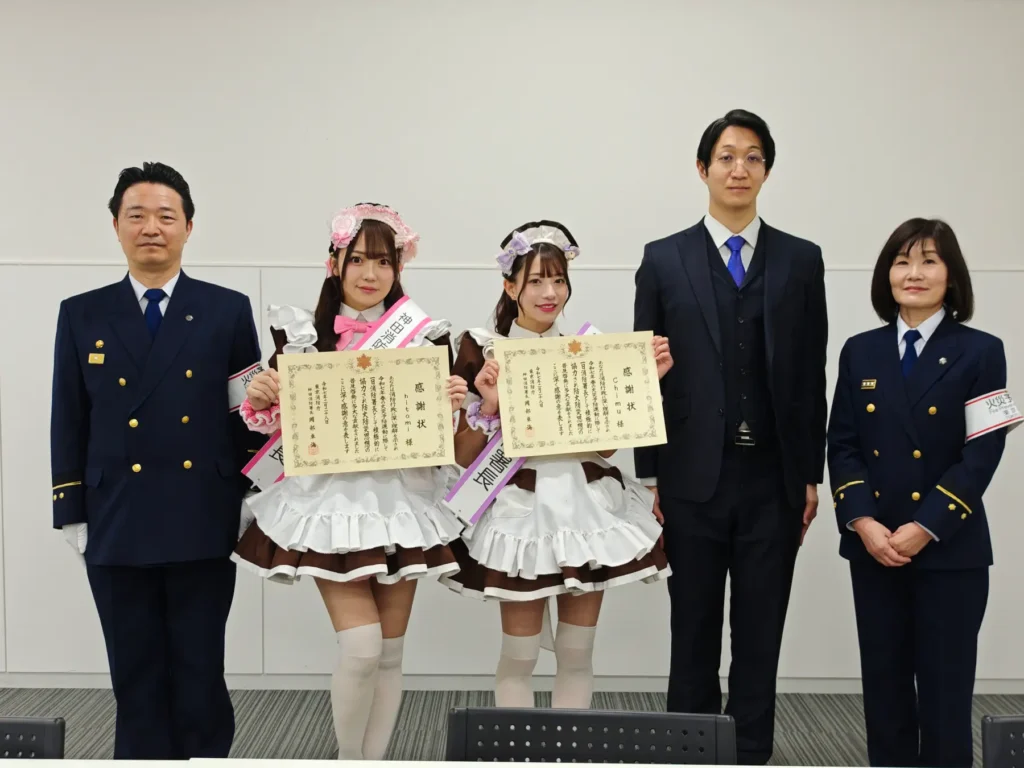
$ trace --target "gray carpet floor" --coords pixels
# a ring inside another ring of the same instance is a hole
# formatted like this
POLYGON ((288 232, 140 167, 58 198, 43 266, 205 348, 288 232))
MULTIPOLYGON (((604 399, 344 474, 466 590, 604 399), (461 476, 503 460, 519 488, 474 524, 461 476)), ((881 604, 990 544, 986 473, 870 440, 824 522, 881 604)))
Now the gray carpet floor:
MULTIPOLYGON (((337 752, 331 724, 329 695, 324 691, 236 691, 232 694, 236 710, 237 731, 231 757, 277 759, 333 759, 337 752)), ((780 694, 777 712, 775 752, 772 765, 853 766, 867 765, 861 696, 856 695, 780 694)), ((70 759, 103 759, 112 757, 115 706, 111 691, 88 689, 0 689, 0 716, 62 716, 67 722, 66 757, 70 759)), ((444 756, 446 717, 451 706, 493 706, 492 692, 449 691, 406 691, 388 757, 392 759, 442 760, 444 756)), ((592 704, 596 710, 665 711, 664 694, 618 693, 596 693, 592 704)), ((980 766, 979 720, 983 714, 1024 714, 1024 696, 981 695, 975 698, 975 766, 980 766)), ((550 693, 537 693, 537 706, 548 706, 550 693)))

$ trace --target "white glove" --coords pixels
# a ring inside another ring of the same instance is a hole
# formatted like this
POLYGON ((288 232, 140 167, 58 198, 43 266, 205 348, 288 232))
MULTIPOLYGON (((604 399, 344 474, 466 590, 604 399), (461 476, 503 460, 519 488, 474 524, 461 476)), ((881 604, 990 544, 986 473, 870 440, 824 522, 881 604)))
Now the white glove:
POLYGON ((240 524, 238 538, 240 539, 255 518, 254 514, 248 504, 244 500, 241 507, 240 524))
POLYGON ((86 550, 87 542, 87 523, 77 523, 63 526, 62 530, 66 541, 78 555, 80 561, 84 562, 84 554, 86 550))
POLYGON ((62 528, 66 542, 79 554, 84 554, 86 550, 87 540, 87 523, 66 524, 62 528))

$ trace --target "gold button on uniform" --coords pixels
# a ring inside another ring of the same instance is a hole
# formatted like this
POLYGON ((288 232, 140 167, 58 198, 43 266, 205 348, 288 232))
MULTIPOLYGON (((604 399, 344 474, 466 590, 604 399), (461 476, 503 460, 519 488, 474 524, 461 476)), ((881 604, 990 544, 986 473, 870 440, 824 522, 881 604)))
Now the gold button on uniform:
POLYGON ((839 499, 842 500, 845 498, 845 494, 844 493, 840 493, 839 495, 839 499))
POLYGON ((954 503, 953 505, 952 503, 948 505, 948 509, 951 511, 955 511, 956 507, 954 503))
POLYGON ((877 449, 873 451, 873 455, 876 457, 880 456, 879 455, 879 451, 877 449))
POLYGON ((961 520, 966 519, 967 516, 966 513, 962 513, 961 516, 961 520))
POLYGON ((872 414, 875 410, 875 405, 871 403, 869 403, 866 408, 867 412, 872 414))
POLYGON ((191 369, 188 370, 187 369, 185 374, 187 378, 192 378, 193 374, 193 373, 191 369))
POLYGON ((192 463, 190 460, 186 460, 183 462, 183 466, 186 470, 191 468, 192 467, 192 463))
POLYGON ((59 498, 58 497, 55 493, 53 496, 53 500, 55 501, 59 498))
POLYGON ((129 425, 132 429, 137 427, 139 422, 135 419, 134 418, 129 421, 129 425))
POLYGON ((59 495, 59 498, 64 498, 64 494, 62 491, 59 495))
POLYGON ((912 498, 915 502, 916 501, 920 500, 920 493, 916 491, 912 493, 912 498))
POLYGON ((930 415, 934 415, 937 413, 937 409, 935 406, 931 406, 930 408, 929 406, 928 412, 930 415))
POLYGON ((187 415, 186 415, 182 417, 181 422, 184 424, 188 424, 190 419, 187 415))
POLYGON ((880 495, 879 491, 875 491, 874 494, 875 497, 878 498, 880 497, 880 495))
POLYGON ((121 387, 127 386, 126 385, 127 381, 123 378, 119 378, 118 382, 121 387))
POLYGON ((102 340, 97 340, 95 343, 95 348, 100 349, 104 348, 104 341, 102 340))
POLYGON ((920 459, 922 455, 920 450, 914 450, 913 455, 915 459, 920 459))
POLYGON ((135 463, 132 467, 132 471, 136 473, 138 473, 142 470, 141 464, 135 463))

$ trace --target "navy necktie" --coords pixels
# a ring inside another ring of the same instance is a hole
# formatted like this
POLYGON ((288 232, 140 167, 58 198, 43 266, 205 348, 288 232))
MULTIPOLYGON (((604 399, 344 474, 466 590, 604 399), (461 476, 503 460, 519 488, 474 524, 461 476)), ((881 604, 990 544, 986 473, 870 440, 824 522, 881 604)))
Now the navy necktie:
POLYGON ((149 289, 145 291, 144 296, 148 301, 144 314, 147 327, 149 331, 151 338, 155 338, 162 320, 162 313, 159 306, 160 302, 167 296, 163 289, 149 289))
POLYGON ((728 270, 732 276, 737 287, 741 286, 745 275, 745 269, 743 263, 741 254, 742 248, 746 241, 741 235, 734 235, 727 240, 726 244, 729 248, 731 252, 730 258, 727 265, 728 270))
POLYGON ((905 348, 904 354, 901 363, 902 370, 904 377, 908 377, 914 365, 918 361, 918 356, 915 344, 921 337, 921 333, 915 329, 910 329, 904 334, 905 348))

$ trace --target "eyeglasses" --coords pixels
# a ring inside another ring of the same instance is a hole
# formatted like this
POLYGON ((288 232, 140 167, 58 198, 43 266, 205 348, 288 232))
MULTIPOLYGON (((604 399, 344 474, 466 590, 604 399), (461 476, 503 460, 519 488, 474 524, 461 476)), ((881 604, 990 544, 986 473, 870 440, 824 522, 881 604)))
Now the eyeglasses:
POLYGON ((754 172, 763 171, 767 165, 764 157, 758 153, 749 153, 743 157, 734 156, 732 153, 723 153, 715 158, 715 163, 719 164, 731 169, 736 167, 739 164, 743 164, 749 171, 754 172))

